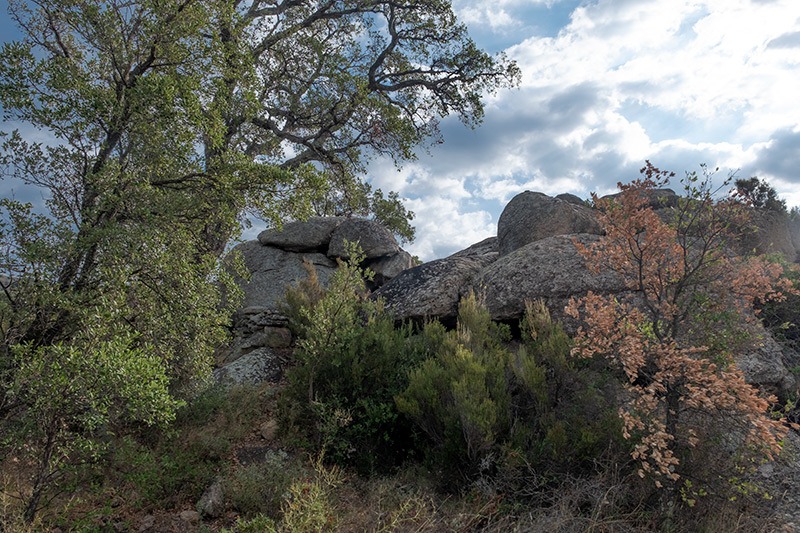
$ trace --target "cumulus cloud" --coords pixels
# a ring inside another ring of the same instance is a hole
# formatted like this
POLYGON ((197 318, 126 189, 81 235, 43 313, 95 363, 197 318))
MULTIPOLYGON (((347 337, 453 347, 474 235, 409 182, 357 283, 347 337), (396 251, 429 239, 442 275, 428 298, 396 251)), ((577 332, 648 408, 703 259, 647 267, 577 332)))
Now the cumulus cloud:
POLYGON ((795 187, 800 186, 800 130, 783 129, 774 133, 764 147, 758 151, 757 158, 753 165, 760 175, 766 175, 790 183, 795 187))
POLYGON ((758 2, 747 0, 598 0, 591 2, 536 3, 537 9, 570 7, 569 17, 555 33, 538 33, 535 22, 526 19, 522 0, 501 0, 493 10, 508 15, 502 24, 490 20, 485 2, 463 0, 455 5, 470 25, 491 25, 497 31, 519 31, 505 53, 517 61, 523 72, 522 87, 490 97, 484 124, 473 132, 448 119, 441 125, 446 140, 402 173, 382 174, 385 189, 398 184, 418 212, 418 235, 426 244, 420 247, 420 257, 431 259, 464 237, 442 229, 471 219, 476 236, 494 225, 507 200, 525 189, 554 194, 569 192, 585 197, 592 191, 604 193, 614 191, 617 182, 634 178, 645 159, 681 175, 683 170, 696 170, 701 163, 772 179, 785 199, 800 198, 797 155, 800 151, 800 109, 795 102, 800 90, 797 48, 800 44, 800 2, 789 0, 758 2), (427 228, 435 228, 433 237, 426 234, 427 228))

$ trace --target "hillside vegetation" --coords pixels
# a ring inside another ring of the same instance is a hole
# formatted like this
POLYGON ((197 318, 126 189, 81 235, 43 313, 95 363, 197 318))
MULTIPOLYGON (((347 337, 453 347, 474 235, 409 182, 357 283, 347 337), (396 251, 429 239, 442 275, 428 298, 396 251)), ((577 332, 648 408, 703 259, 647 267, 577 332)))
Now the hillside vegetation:
MULTIPOLYGON (((672 176, 647 164, 641 179, 621 187, 621 196, 597 202, 606 235, 594 246, 578 247, 593 269, 612 269, 625 279, 634 298, 627 302, 590 293, 567 309, 584 324, 573 340, 553 321, 543 301, 529 302, 523 321, 516 325, 493 322, 478 293, 467 294, 459 305, 457 327, 449 331, 434 318, 422 324, 397 323, 379 300, 370 298, 364 282, 372 273, 359 267, 363 258, 354 244, 324 289, 313 272, 286 293, 284 309, 297 340, 285 381, 253 387, 208 388, 189 398, 159 427, 109 415, 107 399, 133 385, 123 359, 21 346, 6 402, 28 402, 13 417, 6 415, 2 485, 5 530, 146 531, 630 531, 646 530, 771 531, 787 521, 771 484, 754 473, 765 462, 784 462, 794 399, 765 396, 746 382, 734 363, 739 352, 753 342, 745 323, 756 319, 754 306, 783 321, 776 332, 795 319, 794 272, 786 262, 731 254, 728 246, 751 208, 740 196, 714 197, 708 180, 686 176, 686 194, 667 221, 655 216, 647 196, 672 176)), ((157 379, 146 378, 153 391, 140 400, 142 414, 170 398, 157 379)), ((102 349, 113 352, 124 337, 110 336, 102 349)), ((145 365, 133 356, 130 365, 145 365)))

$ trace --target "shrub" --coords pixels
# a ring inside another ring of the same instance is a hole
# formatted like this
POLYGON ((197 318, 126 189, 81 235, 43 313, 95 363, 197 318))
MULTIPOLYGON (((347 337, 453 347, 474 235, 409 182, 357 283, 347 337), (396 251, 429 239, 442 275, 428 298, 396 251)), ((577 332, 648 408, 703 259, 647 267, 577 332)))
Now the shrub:
POLYGON ((664 503, 674 496, 678 478, 690 479, 703 472, 684 466, 683 461, 694 456, 694 464, 715 461, 737 448, 739 454, 771 459, 780 451, 786 427, 770 417, 769 406, 776 399, 762 397, 733 364, 738 342, 731 332, 731 316, 741 321, 751 315, 754 302, 778 298, 790 284, 777 278, 781 268, 760 258, 734 258, 727 248, 735 239, 731 229, 746 223, 747 211, 732 197, 717 199, 708 174, 702 180, 694 173, 688 174, 684 183, 685 196, 664 222, 647 204, 648 191, 664 186, 673 174, 656 169, 649 162, 642 170, 643 178, 626 185, 620 184, 622 192, 616 200, 597 199, 606 236, 599 243, 588 247, 576 244, 593 271, 610 270, 617 273, 642 302, 637 306, 592 293, 568 306, 567 312, 586 322, 578 336, 575 356, 602 356, 626 375, 629 400, 620 410, 625 438, 633 443, 632 457, 639 463, 639 476, 652 478, 657 487, 667 484, 664 503), (703 458, 697 454, 708 441, 715 443, 703 458))
POLYGON ((194 399, 185 407, 179 410, 175 422, 169 430, 125 437, 119 444, 112 463, 122 474, 123 480, 133 485, 140 498, 136 505, 152 506, 157 505, 167 506, 174 505, 185 499, 197 500, 227 456, 232 444, 251 431, 253 422, 260 413, 262 401, 262 388, 240 385, 227 390, 215 387, 194 399))
POLYGON ((423 332, 424 341, 430 354, 420 367, 411 372, 409 385, 404 392, 396 397, 398 409, 413 419, 429 438, 438 461, 448 467, 460 468, 465 467, 474 475, 481 461, 511 429, 511 392, 507 384, 507 372, 512 370, 512 356, 502 345, 510 338, 509 327, 494 323, 473 292, 460 302, 457 331, 447 332, 438 321, 427 324, 423 332))
POLYGON ((617 440, 619 429, 606 395, 592 383, 597 380, 596 372, 590 368, 575 369, 568 358, 572 342, 558 324, 553 322, 543 302, 528 303, 521 327, 524 343, 513 353, 507 348, 510 335, 508 326, 494 323, 477 296, 470 294, 460 302, 457 330, 448 332, 438 321, 427 324, 422 335, 429 357, 411 373, 408 388, 396 398, 398 408, 414 420, 430 441, 429 458, 439 470, 460 473, 460 482, 481 478, 512 493, 522 494, 541 481, 531 479, 529 474, 532 467, 544 475, 573 467, 577 470, 597 458, 617 440))
POLYGON ((404 458, 411 448, 410 424, 398 414, 393 397, 405 388, 407 372, 420 357, 418 348, 411 338, 411 325, 395 327, 393 318, 384 310, 381 302, 368 299, 363 279, 372 274, 357 267, 364 255, 352 246, 349 261, 341 262, 337 271, 331 275, 329 290, 321 291, 312 272, 308 282, 289 292, 287 301, 295 307, 292 312, 302 334, 295 355, 298 364, 287 372, 289 385, 280 403, 282 425, 318 450, 324 449, 328 458, 342 464, 350 464, 365 472, 388 468, 404 458))

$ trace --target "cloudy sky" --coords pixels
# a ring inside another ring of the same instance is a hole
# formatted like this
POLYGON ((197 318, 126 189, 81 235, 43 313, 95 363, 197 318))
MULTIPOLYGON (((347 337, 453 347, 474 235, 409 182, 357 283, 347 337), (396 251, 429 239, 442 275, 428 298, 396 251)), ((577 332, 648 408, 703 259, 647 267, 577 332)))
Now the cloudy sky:
POLYGON ((370 170, 371 182, 384 189, 397 190, 416 214, 417 240, 406 249, 426 260, 442 257, 496 233, 496 222, 509 199, 526 189, 554 194, 569 192, 586 199, 593 190, 602 194, 616 190, 616 182, 634 179, 647 158, 660 168, 674 171, 680 176, 704 163, 720 169, 720 176, 738 169, 738 177, 758 176, 769 181, 790 205, 800 205, 800 1, 796 0, 472 0, 454 0, 454 7, 480 47, 492 52, 504 51, 519 64, 523 74, 521 87, 489 97, 484 124, 472 132, 455 120, 443 123, 444 143, 397 172, 389 162, 377 161, 370 170))
MULTIPOLYGON (((682 175, 684 171, 698 170, 701 163, 722 168, 720 175, 736 169, 740 177, 757 176, 768 180, 792 207, 800 202, 800 0, 454 0, 454 7, 480 47, 492 53, 503 51, 518 63, 524 76, 520 87, 488 97, 484 124, 476 130, 467 130, 456 120, 445 120, 441 127, 446 141, 397 171, 389 161, 375 161, 368 176, 376 187, 400 192, 416 215, 417 240, 405 248, 425 260, 440 258, 496 233, 496 222, 507 202, 517 193, 531 189, 554 195, 567 192, 586 198, 592 190, 602 194, 616 190, 616 183, 636 177, 645 160, 682 175)), ((0 39, 11 40, 17 35, 2 12, 0 39)))

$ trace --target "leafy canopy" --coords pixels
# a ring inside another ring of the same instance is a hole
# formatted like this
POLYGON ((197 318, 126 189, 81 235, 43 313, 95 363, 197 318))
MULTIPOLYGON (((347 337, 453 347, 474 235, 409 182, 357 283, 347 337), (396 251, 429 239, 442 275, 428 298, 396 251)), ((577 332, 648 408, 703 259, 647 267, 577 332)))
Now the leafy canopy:
POLYGON ((57 421, 2 444, 30 448, 46 473, 25 496, 30 520, 59 465, 49 459, 55 449, 74 450, 62 456, 79 461, 80 455, 60 426, 79 428, 83 438, 94 438, 94 428, 78 423, 85 413, 61 408, 63 401, 38 402, 16 390, 30 372, 19 353, 40 361, 41 383, 71 381, 77 389, 49 388, 53 395, 95 397, 94 385, 117 383, 116 363, 138 389, 108 396, 109 405, 88 405, 105 424, 135 419, 137 394, 156 395, 146 385, 156 369, 168 395, 143 422, 166 423, 180 398, 188 397, 208 377, 211 351, 223 340, 236 294, 218 260, 251 212, 274 223, 314 212, 372 214, 408 240, 414 235, 398 196, 371 190, 359 180, 368 158, 376 153, 407 161, 420 141, 438 141, 437 119, 456 112, 467 125, 476 125, 482 117, 481 94, 516 81, 516 65, 478 51, 446 1, 260 0, 103 0, 9 0, 9 14, 22 30, 22 41, 4 44, 0 58, 0 98, 4 119, 25 129, 3 133, 0 159, 3 175, 42 189, 47 200, 42 208, 5 198, 0 205, 0 419, 4 425, 38 413, 57 421), (106 362, 84 367, 69 362, 85 348, 88 331, 104 331, 92 352, 106 362), (99 382, 81 379, 82 373, 97 370, 99 382), (144 366, 125 366, 133 359, 151 362, 144 366), (226 304, 220 298, 220 286, 228 286, 226 304), (105 344, 113 337, 127 340, 121 344, 105 344))

